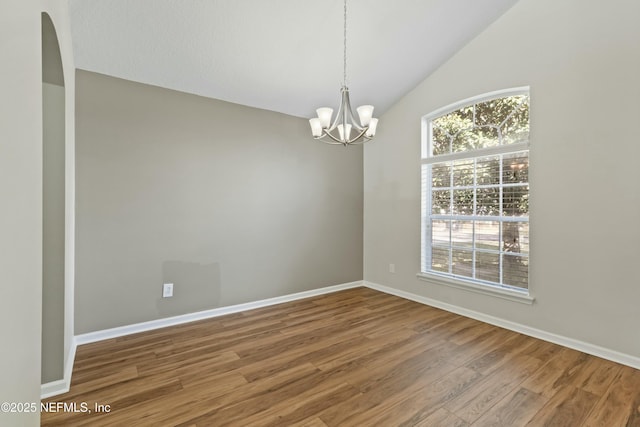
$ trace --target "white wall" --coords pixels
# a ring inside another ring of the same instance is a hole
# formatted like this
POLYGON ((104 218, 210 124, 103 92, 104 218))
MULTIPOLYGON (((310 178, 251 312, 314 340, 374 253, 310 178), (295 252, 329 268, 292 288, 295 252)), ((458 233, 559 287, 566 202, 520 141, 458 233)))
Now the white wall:
MULTIPOLYGON (((0 402, 39 402, 40 361, 41 257, 42 240, 41 229, 41 157, 42 125, 41 121, 40 14, 37 2, 24 2, 20 0, 11 0, 0 3, 0 55, 2 60, 0 71, 0 195, 2 202, 0 213, 0 264, 3 296, 0 300, 0 323, 2 327, 2 350, 0 354, 0 402)), ((20 415, 0 413, 0 425, 38 425, 39 413, 20 415)))
POLYGON ((68 0, 46 0, 41 10, 49 15, 55 28, 59 46, 64 78, 65 126, 65 151, 64 155, 65 173, 65 199, 64 272, 64 344, 63 349, 64 375, 69 377, 72 368, 73 360, 70 360, 74 333, 74 288, 75 266, 75 66, 73 55, 68 6, 68 0))
POLYGON ((626 0, 606 2, 571 0, 522 0, 392 108, 380 120, 380 135, 375 142, 365 146, 365 280, 584 342, 640 358, 640 341, 638 337, 640 289, 637 266, 640 261, 640 194, 637 161, 640 157, 638 138, 640 55, 640 3, 626 0), (531 87, 531 161, 530 180, 531 202, 531 253, 530 288, 537 301, 530 306, 423 281, 415 278, 420 269, 420 117, 450 103, 494 90, 527 85, 531 87), (389 262, 396 264, 396 274, 388 273, 389 262))
MULTIPOLYGON (((2 62, 0 69, 0 179, 0 197, 2 201, 0 212, 0 265, 3 295, 0 301, 0 323, 2 327, 2 350, 0 354, 0 402, 40 402, 40 381, 42 258, 42 79, 40 42, 41 11, 49 12, 57 28, 63 55, 64 72, 72 71, 70 34, 68 28, 66 1, 39 1, 5 0, 0 3, 0 55, 2 62)), ((39 412, 20 414, 0 413, 0 425, 23 426, 39 426, 39 412)), ((67 129, 73 129, 73 80, 67 80, 67 129)), ((67 144, 73 144, 73 131, 67 133, 67 144)))
POLYGON ((48 0, 46 4, 45 11, 50 15, 57 32, 65 82, 65 236, 65 264, 64 321, 64 353, 65 375, 69 377, 72 367, 73 360, 69 360, 74 334, 75 265, 75 168, 75 107, 76 103, 75 96, 75 63, 73 57, 68 0, 48 0))

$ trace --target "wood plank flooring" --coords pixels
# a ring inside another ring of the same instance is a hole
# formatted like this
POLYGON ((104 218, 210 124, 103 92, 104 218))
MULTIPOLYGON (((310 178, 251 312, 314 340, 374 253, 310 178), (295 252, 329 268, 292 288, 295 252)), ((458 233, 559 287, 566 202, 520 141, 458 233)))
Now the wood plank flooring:
POLYGON ((640 426, 640 371, 629 367, 366 288, 355 289, 81 346, 77 350, 70 393, 48 399, 59 403, 59 412, 42 413, 42 426, 294 426, 319 427, 346 426, 640 426), (63 403, 76 406, 78 412, 64 411, 63 403), (95 412, 97 403, 110 411, 95 412))

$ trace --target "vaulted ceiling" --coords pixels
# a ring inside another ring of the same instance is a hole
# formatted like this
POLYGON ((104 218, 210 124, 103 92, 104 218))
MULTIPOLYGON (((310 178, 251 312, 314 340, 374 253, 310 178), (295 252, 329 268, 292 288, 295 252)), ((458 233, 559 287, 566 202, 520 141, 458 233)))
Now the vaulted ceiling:
MULTIPOLYGON (((71 22, 74 56, 77 68, 135 81, 301 117, 315 116, 315 108, 322 106, 337 107, 343 72, 343 0, 70 0, 71 22)), ((348 80, 353 105, 372 104, 376 107, 375 116, 380 115, 516 2, 515 0, 348 0, 348 80)))

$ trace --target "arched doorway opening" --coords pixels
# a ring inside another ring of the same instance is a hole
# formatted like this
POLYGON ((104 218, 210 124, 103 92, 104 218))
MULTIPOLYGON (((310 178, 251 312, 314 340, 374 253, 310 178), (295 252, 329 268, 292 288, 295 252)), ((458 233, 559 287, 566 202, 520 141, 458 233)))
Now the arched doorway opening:
POLYGON ((50 16, 46 13, 42 13, 42 76, 43 118, 43 242, 42 343, 42 367, 41 382, 46 383, 62 379, 64 374, 64 362, 65 270, 65 112, 65 86, 61 55, 57 34, 50 16))

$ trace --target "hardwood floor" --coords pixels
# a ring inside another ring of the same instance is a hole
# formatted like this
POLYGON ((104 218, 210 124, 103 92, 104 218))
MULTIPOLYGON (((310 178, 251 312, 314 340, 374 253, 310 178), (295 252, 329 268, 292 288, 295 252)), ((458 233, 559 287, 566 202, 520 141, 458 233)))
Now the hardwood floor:
POLYGON ((42 414, 42 426, 112 425, 123 426, 486 426, 640 426, 640 371, 629 367, 366 288, 359 288, 82 346, 77 351, 70 393, 49 399, 60 411, 42 414), (76 405, 78 413, 64 411, 64 403, 76 405), (96 404, 102 405, 103 412, 96 412, 96 404))

